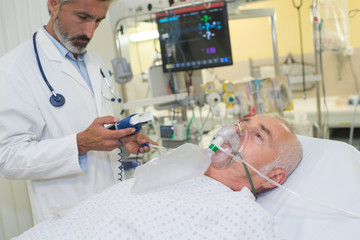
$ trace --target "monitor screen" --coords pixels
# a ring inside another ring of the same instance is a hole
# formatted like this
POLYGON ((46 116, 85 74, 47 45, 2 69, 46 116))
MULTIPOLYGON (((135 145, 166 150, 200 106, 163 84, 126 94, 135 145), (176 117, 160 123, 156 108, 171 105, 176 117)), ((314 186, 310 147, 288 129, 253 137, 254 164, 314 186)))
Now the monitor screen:
POLYGON ((192 6, 191 7, 181 8, 165 12, 160 12, 156 14, 156 20, 158 27, 163 67, 163 72, 178 71, 183 71, 222 66, 229 65, 233 63, 231 51, 228 23, 226 4, 225 2, 216 2, 192 6))

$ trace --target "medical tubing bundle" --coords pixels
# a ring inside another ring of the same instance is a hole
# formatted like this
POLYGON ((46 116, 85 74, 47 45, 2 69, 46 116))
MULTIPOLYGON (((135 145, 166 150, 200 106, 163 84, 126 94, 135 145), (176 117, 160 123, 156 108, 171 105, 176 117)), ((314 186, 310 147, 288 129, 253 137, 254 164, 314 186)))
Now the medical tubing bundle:
POLYGON ((242 163, 249 167, 255 172, 263 178, 283 190, 297 197, 302 198, 309 201, 321 206, 334 210, 354 218, 360 219, 360 215, 356 213, 351 212, 344 209, 331 206, 318 201, 306 196, 302 195, 283 186, 269 178, 263 174, 250 164, 245 161, 240 157, 230 153, 220 146, 217 146, 218 149, 237 160, 237 161, 242 163))

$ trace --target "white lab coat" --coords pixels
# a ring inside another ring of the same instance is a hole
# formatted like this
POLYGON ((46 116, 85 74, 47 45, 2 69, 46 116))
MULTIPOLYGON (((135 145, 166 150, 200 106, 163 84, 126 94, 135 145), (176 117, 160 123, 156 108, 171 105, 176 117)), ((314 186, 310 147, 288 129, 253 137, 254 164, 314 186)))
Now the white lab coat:
POLYGON ((100 66, 107 72, 98 57, 92 53, 88 52, 85 58, 86 65, 94 92, 93 94, 82 76, 69 60, 64 58, 56 47, 45 34, 41 28, 36 37, 38 50, 42 65, 49 82, 57 93, 61 93, 67 99, 63 107, 54 107, 49 103, 50 92, 41 75, 35 57, 32 40, 26 42, 0 59, 0 176, 13 179, 28 179, 28 189, 35 223, 46 219, 55 218, 62 215, 70 208, 83 199, 94 193, 101 191, 115 182, 113 173, 107 152, 91 151, 87 153, 87 169, 83 172, 79 166, 76 133, 85 130, 97 116, 113 115, 110 102, 104 99, 101 90, 110 97, 109 90, 100 74, 100 66))

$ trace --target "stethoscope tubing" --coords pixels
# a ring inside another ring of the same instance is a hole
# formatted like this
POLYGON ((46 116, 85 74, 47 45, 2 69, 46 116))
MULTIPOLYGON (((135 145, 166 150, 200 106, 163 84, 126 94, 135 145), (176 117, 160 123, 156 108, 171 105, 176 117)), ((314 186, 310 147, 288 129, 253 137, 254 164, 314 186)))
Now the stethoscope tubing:
POLYGON ((36 37, 37 33, 36 31, 33 35, 33 42, 34 50, 38 66, 42 76, 45 82, 52 93, 56 95, 56 94, 50 83, 49 83, 45 74, 43 70, 41 62, 39 57, 37 48, 36 43, 36 37))
POLYGON ((34 50, 38 66, 41 74, 52 95, 51 95, 49 100, 51 104, 55 107, 60 107, 64 105, 65 103, 65 98, 63 95, 59 94, 56 93, 51 85, 47 79, 47 78, 43 70, 41 62, 39 56, 36 44, 36 37, 37 33, 36 31, 33 35, 33 42, 34 50))
MULTIPOLYGON (((60 94, 55 92, 55 91, 49 82, 44 72, 39 56, 36 43, 36 37, 37 33, 36 31, 33 35, 33 42, 34 50, 38 66, 43 79, 52 94, 50 98, 50 103, 55 107, 61 107, 65 102, 65 98, 64 96, 60 94)), ((102 94, 104 98, 110 101, 114 102, 117 100, 120 104, 121 100, 121 99, 117 97, 109 82, 106 78, 106 77, 101 68, 100 69, 100 73, 102 76, 105 82, 110 90, 110 92, 113 96, 114 97, 110 99, 105 96, 102 94)))

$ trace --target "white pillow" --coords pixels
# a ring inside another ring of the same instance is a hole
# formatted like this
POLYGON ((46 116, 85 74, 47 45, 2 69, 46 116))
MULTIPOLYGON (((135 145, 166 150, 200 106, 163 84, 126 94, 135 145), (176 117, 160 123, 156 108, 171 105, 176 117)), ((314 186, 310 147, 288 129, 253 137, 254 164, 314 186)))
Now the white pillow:
MULTIPOLYGON (((302 195, 331 206, 348 210, 360 216, 360 152, 352 146, 342 142, 308 137, 302 136, 298 136, 303 148, 303 159, 295 171, 288 178, 283 185, 288 188, 302 195)), ((303 199, 277 188, 268 192, 261 194, 256 201, 274 215, 282 233, 286 239, 291 239, 318 240, 325 239, 329 240, 348 239, 360 239, 360 219, 346 216, 338 212, 303 199)))

